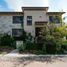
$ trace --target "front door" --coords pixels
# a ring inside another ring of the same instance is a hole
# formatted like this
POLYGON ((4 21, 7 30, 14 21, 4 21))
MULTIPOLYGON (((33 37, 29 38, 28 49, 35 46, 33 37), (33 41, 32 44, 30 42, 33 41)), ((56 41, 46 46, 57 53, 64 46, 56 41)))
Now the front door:
POLYGON ((36 27, 35 30, 35 36, 39 36, 40 31, 41 33, 42 28, 40 27, 36 27))

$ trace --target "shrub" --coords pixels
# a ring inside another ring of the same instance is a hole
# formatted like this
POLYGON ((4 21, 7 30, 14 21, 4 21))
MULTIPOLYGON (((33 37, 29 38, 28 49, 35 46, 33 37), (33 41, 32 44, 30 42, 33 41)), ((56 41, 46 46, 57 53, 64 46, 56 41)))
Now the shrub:
POLYGON ((12 46, 13 47, 14 46, 15 48, 15 39, 14 41, 13 37, 9 36, 11 35, 5 34, 1 37, 1 45, 8 46, 12 46))
POLYGON ((19 52, 20 51, 21 52, 25 50, 26 48, 26 44, 24 43, 22 44, 18 47, 19 52))
POLYGON ((35 44, 30 41, 26 41, 26 50, 34 50, 35 48, 35 44))
POLYGON ((23 41, 25 42, 27 38, 26 32, 23 30, 22 36, 21 36, 23 41))
MULTIPOLYGON (((44 42, 42 49, 43 50, 47 53, 52 54, 61 54, 62 52, 63 50, 64 52, 64 48, 65 44, 67 44, 67 43, 64 43, 63 42, 63 37, 66 36, 67 33, 65 27, 62 26, 58 27, 54 26, 56 25, 49 25, 51 24, 47 25, 43 28, 41 34, 42 32, 41 37, 42 35, 42 39, 44 39, 43 43, 44 42), (64 45, 62 45, 63 43, 64 45)), ((40 40, 39 42, 41 42, 40 40)), ((66 47, 65 49, 67 49, 66 47)), ((41 39, 41 38, 40 37, 40 39, 41 39)), ((41 46, 40 45, 40 47, 41 47, 41 46)))
POLYGON ((67 41, 63 41, 62 45, 61 46, 61 50, 63 54, 65 50, 66 52, 67 50, 67 41))
POLYGON ((55 49, 56 43, 55 45, 56 42, 53 36, 47 35, 44 40, 44 44, 43 51, 45 46, 46 52, 47 53, 51 54, 55 53, 56 47, 55 49))
POLYGON ((42 50, 43 44, 44 44, 43 39, 44 38, 40 35, 39 35, 36 40, 37 40, 37 44, 36 42, 37 48, 38 50, 42 50))
POLYGON ((32 50, 36 49, 36 47, 34 41, 34 36, 33 38, 30 32, 27 36, 25 44, 26 44, 26 50, 32 50))
POLYGON ((42 51, 45 53, 43 54, 47 54, 46 47, 46 43, 44 43, 42 49, 42 51))
POLYGON ((38 55, 43 54, 45 54, 45 52, 41 50, 36 51, 34 53, 38 55))

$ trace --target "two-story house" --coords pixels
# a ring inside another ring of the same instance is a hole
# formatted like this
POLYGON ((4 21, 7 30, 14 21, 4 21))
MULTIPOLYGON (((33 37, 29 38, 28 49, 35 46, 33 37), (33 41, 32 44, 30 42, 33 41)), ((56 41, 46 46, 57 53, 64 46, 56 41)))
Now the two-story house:
POLYGON ((22 12, 0 12, 0 33, 7 33, 14 36, 19 37, 20 37, 20 36, 22 33, 22 28, 24 28, 24 29, 27 33, 31 33, 33 35, 31 36, 35 36, 34 37, 38 35, 38 33, 42 27, 46 24, 54 22, 55 19, 56 25, 60 25, 61 21, 58 19, 63 17, 61 16, 66 12, 48 12, 48 7, 22 7, 22 12))

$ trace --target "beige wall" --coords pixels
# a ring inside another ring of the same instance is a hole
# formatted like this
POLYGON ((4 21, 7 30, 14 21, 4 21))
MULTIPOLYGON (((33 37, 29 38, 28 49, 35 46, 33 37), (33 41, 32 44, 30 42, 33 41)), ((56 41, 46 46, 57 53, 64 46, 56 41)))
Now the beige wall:
POLYGON ((36 10, 31 11, 27 10, 29 11, 24 11, 24 28, 26 32, 30 33, 30 31, 32 35, 35 36, 35 22, 38 21, 47 21, 48 23, 48 18, 46 14, 46 11, 38 11, 40 10, 36 11, 36 10), (27 16, 32 16, 32 26, 27 26, 27 16))

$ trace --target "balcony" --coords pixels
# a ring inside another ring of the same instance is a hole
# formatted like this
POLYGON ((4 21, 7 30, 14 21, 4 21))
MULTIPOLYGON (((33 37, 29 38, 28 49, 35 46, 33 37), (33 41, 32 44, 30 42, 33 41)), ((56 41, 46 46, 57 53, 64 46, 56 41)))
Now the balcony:
POLYGON ((36 23, 35 21, 35 26, 38 27, 44 27, 42 26, 47 25, 47 22, 43 21, 37 21, 36 23))

